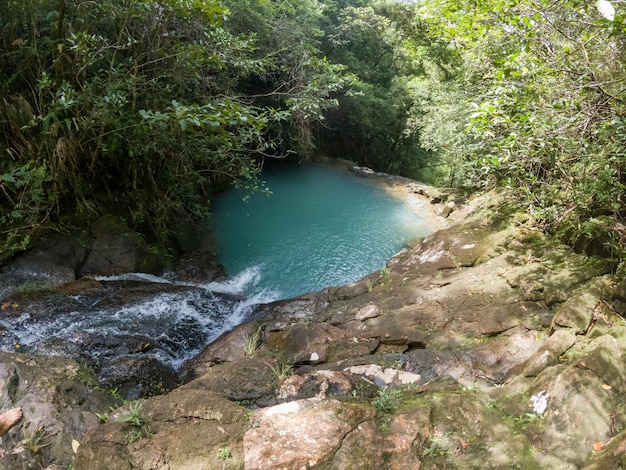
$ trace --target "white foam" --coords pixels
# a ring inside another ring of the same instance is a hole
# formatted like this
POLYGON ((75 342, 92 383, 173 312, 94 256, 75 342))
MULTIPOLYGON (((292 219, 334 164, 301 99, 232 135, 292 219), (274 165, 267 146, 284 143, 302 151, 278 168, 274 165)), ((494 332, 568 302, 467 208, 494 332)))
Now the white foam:
MULTIPOLYGON (((214 282, 201 285, 171 281, 146 273, 131 273, 115 276, 98 276, 99 281, 139 281, 161 284, 190 286, 189 290, 170 292, 156 292, 140 301, 116 307, 98 307, 99 300, 89 299, 89 306, 80 296, 70 297, 77 303, 58 315, 34 322, 29 312, 25 312, 8 326, 12 338, 6 337, 1 349, 12 350, 19 344, 20 349, 35 352, 42 346, 47 354, 63 355, 73 349, 70 343, 93 339, 128 335, 140 338, 144 335, 151 339, 151 348, 142 352, 143 355, 152 356, 175 368, 196 355, 208 344, 225 332, 244 322, 256 305, 270 302, 279 299, 278 293, 267 290, 254 291, 261 277, 261 267, 253 267, 224 282, 214 282), (236 299, 221 298, 218 294, 236 295, 236 299)), ((97 358, 103 351, 89 351, 97 358)))
POLYGON ((256 286, 261 278, 261 268, 258 266, 254 266, 246 269, 235 276, 223 282, 213 282, 202 285, 204 288, 211 291, 225 294, 240 295, 244 294, 252 285, 252 287, 256 286))
POLYGON ((95 276, 95 280, 100 281, 136 281, 168 284, 172 284, 172 282, 164 278, 154 275, 146 273, 136 272, 131 273, 125 273, 120 275, 108 276, 95 276))

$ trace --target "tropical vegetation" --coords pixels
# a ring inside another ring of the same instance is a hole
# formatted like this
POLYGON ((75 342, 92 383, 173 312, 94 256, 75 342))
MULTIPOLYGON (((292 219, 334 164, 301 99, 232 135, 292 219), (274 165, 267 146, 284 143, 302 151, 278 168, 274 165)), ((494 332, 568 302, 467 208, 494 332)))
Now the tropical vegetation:
POLYGON ((4 252, 25 249, 42 230, 59 229, 114 211, 150 239, 174 245, 177 227, 208 216, 213 195, 231 184, 262 188, 258 173, 268 159, 347 158, 380 171, 403 175, 436 184, 478 190, 502 188, 529 214, 531 222, 581 250, 599 253, 621 263, 625 249, 626 73, 624 65, 626 6, 620 2, 568 0, 323 0, 105 0, 97 3, 84 0, 7 0, 0 8, 0 223, 0 247, 4 252))

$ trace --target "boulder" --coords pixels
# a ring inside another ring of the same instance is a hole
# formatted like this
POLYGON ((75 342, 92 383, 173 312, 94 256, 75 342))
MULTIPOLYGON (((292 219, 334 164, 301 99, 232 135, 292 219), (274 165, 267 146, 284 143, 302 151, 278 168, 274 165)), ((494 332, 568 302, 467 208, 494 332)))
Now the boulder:
POLYGON ((325 323, 317 323, 310 325, 302 323, 297 323, 286 328, 279 332, 273 332, 269 334, 267 341, 268 348, 279 351, 283 354, 286 361, 291 364, 300 363, 309 363, 313 364, 325 362, 328 349, 330 344, 343 339, 344 335, 343 331, 325 323))
POLYGON ((73 361, 56 357, 35 357, 14 353, 0 353, 0 401, 5 408, 22 407, 23 419, 3 437, 0 444, 0 468, 8 470, 39 468, 48 468, 52 465, 58 465, 58 468, 66 468, 73 463, 75 442, 80 443, 86 434, 101 420, 94 413, 105 413, 118 402, 112 396, 99 390, 95 379, 91 373, 73 361))
POLYGON ((109 275, 133 272, 160 273, 164 266, 163 259, 150 249, 144 239, 136 232, 132 230, 120 219, 111 215, 105 215, 96 221, 91 227, 91 234, 93 238, 90 251, 80 271, 80 275, 91 274, 98 274, 109 275))
POLYGON ((244 432, 248 425, 248 410, 232 403, 215 393, 196 388, 174 390, 170 395, 155 397, 135 405, 139 421, 131 422, 124 417, 128 415, 128 407, 120 409, 109 418, 108 422, 94 427, 84 440, 78 449, 74 466, 78 470, 134 469, 139 468, 182 470, 215 468, 224 469, 242 468, 244 459, 242 441, 244 432))
POLYGON ((33 287, 46 288, 55 287, 74 280, 87 253, 86 243, 77 238, 69 236, 60 236, 45 240, 32 249, 10 261, 2 270, 0 277, 0 300, 6 298, 25 285, 32 289, 33 287))
POLYGON ((225 333, 206 347, 195 357, 187 362, 184 366, 183 374, 185 382, 201 376, 208 372, 213 365, 225 362, 231 362, 242 360, 248 355, 253 356, 262 339, 262 332, 258 325, 251 323, 246 323, 236 327, 231 331, 225 333))
POLYGON ((237 361, 221 363, 209 368, 205 374, 179 388, 184 390, 188 388, 200 388, 218 393, 230 400, 250 405, 261 406, 269 406, 276 403, 276 392, 283 369, 286 364, 280 360, 266 357, 256 357, 250 358, 245 358, 237 361))
POLYGON ((251 426, 245 434, 243 440, 245 459, 245 469, 250 470, 265 470, 271 468, 286 468, 290 469, 309 468, 321 468, 331 462, 335 453, 340 447, 344 437, 355 429, 359 424, 372 416, 368 410, 332 399, 322 400, 313 398, 294 401, 255 411, 251 419, 251 426))

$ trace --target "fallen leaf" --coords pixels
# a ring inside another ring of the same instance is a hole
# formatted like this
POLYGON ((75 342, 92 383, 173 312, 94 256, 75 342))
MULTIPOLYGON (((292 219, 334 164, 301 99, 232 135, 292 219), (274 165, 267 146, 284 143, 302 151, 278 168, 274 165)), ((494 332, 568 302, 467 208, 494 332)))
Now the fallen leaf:
POLYGON ((0 306, 1 311, 2 310, 4 310, 10 307, 11 305, 10 301, 5 303, 0 306))
POLYGON ((602 388, 606 390, 608 390, 612 389, 612 386, 607 384, 602 384, 602 388))
POLYGON ((72 440, 72 448, 75 454, 76 452, 77 454, 78 449, 80 445, 80 444, 76 439, 72 440))
POLYGON ((464 450, 471 445, 467 443, 466 443, 461 439, 460 438, 460 442, 462 450, 464 450))
POLYGON ((593 446, 594 451, 598 452, 599 451, 603 448, 604 444, 600 441, 596 441, 593 446))

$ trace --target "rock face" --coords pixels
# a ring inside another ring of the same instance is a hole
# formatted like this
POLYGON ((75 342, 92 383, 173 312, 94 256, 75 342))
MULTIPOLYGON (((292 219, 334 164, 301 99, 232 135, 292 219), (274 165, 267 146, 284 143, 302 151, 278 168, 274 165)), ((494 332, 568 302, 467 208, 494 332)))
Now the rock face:
MULTIPOLYGON (((75 469, 407 469, 509 469, 615 469, 626 464, 626 421, 622 397, 626 389, 626 326, 622 317, 626 288, 610 274, 610 265, 552 244, 505 213, 496 198, 474 200, 478 212, 461 223, 433 234, 395 256, 384 269, 352 284, 258 307, 251 320, 219 338, 184 368, 184 384, 169 393, 124 405, 101 422, 92 414, 105 403, 92 401, 97 391, 55 375, 62 385, 45 387, 36 381, 11 379, 15 365, 6 366, 4 399, 13 404, 25 404, 23 397, 41 394, 47 404, 33 409, 57 425, 59 446, 41 449, 42 462, 23 457, 29 465, 74 465, 75 469), (73 401, 40 393, 54 389, 67 398, 80 389, 89 394, 73 401), (64 423, 77 420, 82 424, 73 428, 64 423), (72 441, 80 443, 74 456, 72 441), (54 408, 59 400, 68 408, 54 408)), ((25 429, 15 428, 1 445, 5 452, 18 456, 25 429)), ((6 364, 36 359, 10 354, 3 356, 6 364)))
POLYGON ((112 406, 116 406, 119 402, 110 395, 102 392, 95 387, 96 381, 92 374, 75 362, 55 357, 37 358, 15 353, 0 353, 0 401, 5 409, 21 406, 23 413, 23 419, 5 435, 0 446, 0 468, 8 470, 39 468, 52 468, 53 464, 68 465, 73 461, 75 455, 73 441, 82 442, 87 431, 96 427, 100 421, 95 413, 104 413, 112 406))
POLYGON ((105 215, 96 221, 91 227, 91 234, 93 238, 88 255, 80 269, 80 274, 95 273, 109 275, 130 272, 145 272, 152 273, 157 272, 163 268, 157 257, 150 252, 146 243, 138 233, 131 230, 119 219, 111 215, 105 215))
POLYGON ((130 228, 120 219, 111 215, 104 215, 91 226, 89 233, 69 236, 59 236, 45 240, 21 256, 7 262, 5 266, 0 265, 0 300, 12 294, 25 284, 52 287, 67 283, 87 274, 111 275, 132 272, 158 273, 162 271, 166 264, 166 259, 155 250, 150 248, 141 236, 130 228))

